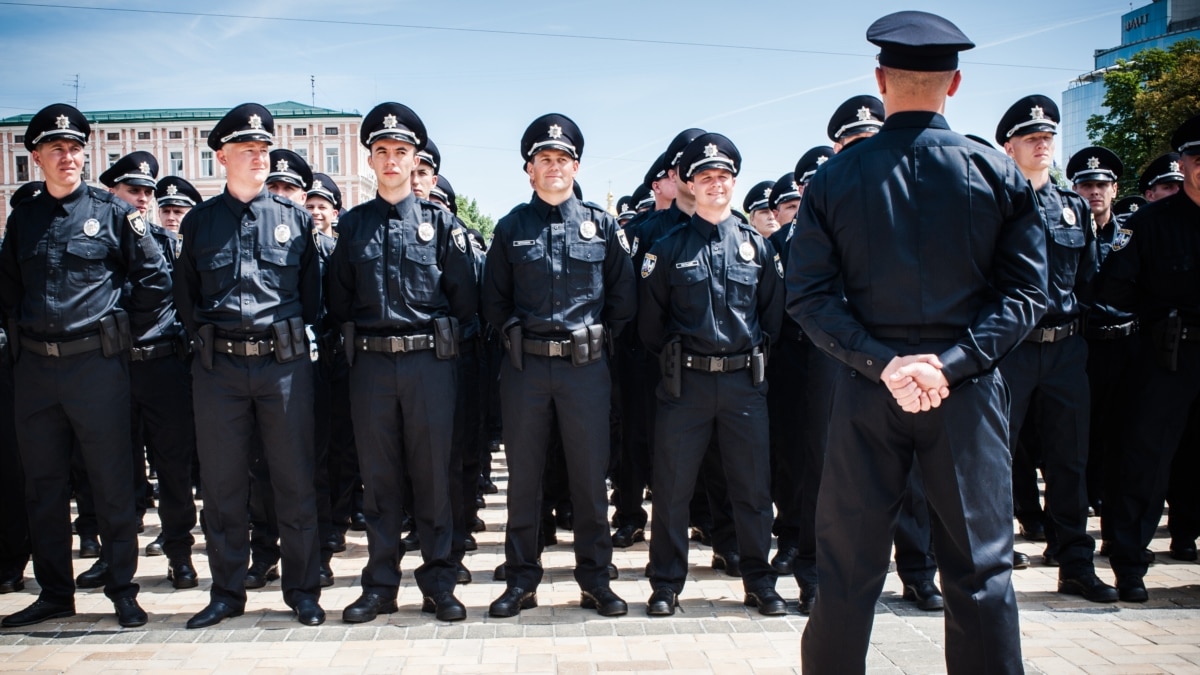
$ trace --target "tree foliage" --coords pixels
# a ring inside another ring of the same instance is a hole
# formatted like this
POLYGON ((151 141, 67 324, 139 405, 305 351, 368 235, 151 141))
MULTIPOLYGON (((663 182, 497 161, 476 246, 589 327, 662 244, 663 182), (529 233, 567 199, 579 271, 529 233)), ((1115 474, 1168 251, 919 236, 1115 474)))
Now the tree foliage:
POLYGON ((1154 48, 1141 51, 1130 60, 1119 60, 1114 68, 1105 74, 1106 93, 1104 103, 1108 110, 1107 115, 1092 115, 1087 124, 1089 137, 1094 142, 1115 152, 1124 161, 1126 180, 1122 182, 1122 194, 1136 191, 1136 177, 1154 158, 1171 151, 1170 138, 1179 125, 1200 111, 1200 40, 1186 39, 1175 43, 1166 50, 1154 48))
POLYGON ((457 216, 469 227, 482 233, 485 239, 490 242, 495 225, 494 219, 481 211, 475 199, 469 199, 461 194, 457 194, 456 199, 458 211, 457 216))

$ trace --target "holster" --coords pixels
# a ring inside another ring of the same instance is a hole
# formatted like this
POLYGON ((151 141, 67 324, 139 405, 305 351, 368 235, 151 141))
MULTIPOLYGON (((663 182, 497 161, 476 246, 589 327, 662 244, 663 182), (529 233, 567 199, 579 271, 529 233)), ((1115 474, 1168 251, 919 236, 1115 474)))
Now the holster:
POLYGON ((1153 324, 1150 329, 1155 353, 1161 366, 1169 372, 1176 372, 1178 368, 1178 356, 1182 333, 1182 320, 1177 310, 1172 309, 1166 318, 1153 324))
POLYGON ((355 345, 355 339, 356 327, 353 322, 346 322, 341 325, 341 334, 345 351, 345 356, 348 366, 353 366, 356 352, 355 345))
POLYGON ((436 317, 433 322, 435 351, 436 357, 441 360, 448 360, 456 358, 459 354, 459 346, 460 333, 458 321, 453 317, 436 317))
POLYGON ((674 338, 665 344, 660 354, 660 364, 662 375, 662 384, 666 393, 673 398, 681 397, 682 379, 682 346, 679 338, 674 338))
POLYGON ((192 344, 185 329, 180 328, 173 341, 177 357, 185 361, 192 352, 192 344))
POLYGON ((128 315, 124 310, 116 309, 113 313, 101 318, 99 323, 102 354, 108 359, 132 348, 132 338, 128 315))
POLYGON ((757 387, 765 381, 766 356, 762 348, 755 348, 752 352, 750 358, 750 368, 752 380, 752 384, 757 387))
POLYGON ((195 347, 202 366, 206 370, 212 370, 214 363, 215 333, 215 326, 211 324, 201 325, 197 330, 196 335, 197 343, 195 347))
POLYGON ((501 329, 501 336, 503 344, 509 355, 510 361, 513 367, 518 371, 523 371, 523 329, 518 319, 514 317, 508 320, 501 329))

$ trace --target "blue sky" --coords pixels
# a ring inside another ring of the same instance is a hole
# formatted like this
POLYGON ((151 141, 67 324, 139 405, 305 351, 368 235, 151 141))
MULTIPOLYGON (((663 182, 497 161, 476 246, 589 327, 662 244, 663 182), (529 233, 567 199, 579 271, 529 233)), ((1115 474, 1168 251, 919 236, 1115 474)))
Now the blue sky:
POLYGON ((948 105, 947 116, 954 129, 991 138, 1003 110, 1024 94, 1041 93, 1059 100, 1070 79, 1092 68, 1092 50, 1120 44, 1120 15, 1132 9, 1128 0, 1014 0, 989 4, 942 1, 826 3, 744 0, 740 2, 460 2, 251 0, 192 2, 69 0, 55 7, 0 4, 0 117, 29 112, 56 101, 71 101, 75 92, 64 84, 80 74, 79 106, 85 110, 236 105, 241 102, 311 101, 309 75, 316 76, 315 105, 364 113, 378 102, 395 99, 419 113, 443 154, 443 171, 460 193, 476 198, 484 211, 498 218, 530 193, 517 147, 525 126, 543 112, 561 112, 581 126, 586 142, 579 180, 587 199, 604 204, 605 194, 628 195, 677 130, 696 126, 728 135, 744 154, 740 190, 784 174, 812 146, 826 144, 825 127, 834 108, 851 95, 874 92, 874 48, 864 38, 867 26, 879 16, 901 9, 922 9, 951 18, 979 47, 963 55, 964 85, 948 105), (158 10, 270 18, 171 16, 158 10))

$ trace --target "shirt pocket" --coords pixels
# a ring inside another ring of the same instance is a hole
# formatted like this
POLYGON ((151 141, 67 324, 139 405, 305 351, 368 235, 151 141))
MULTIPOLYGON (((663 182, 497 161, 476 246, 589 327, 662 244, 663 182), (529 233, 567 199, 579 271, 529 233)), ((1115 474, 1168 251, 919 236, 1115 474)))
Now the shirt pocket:
POLYGON ((669 279, 671 290, 671 301, 675 308, 682 312, 686 312, 707 307, 709 300, 708 269, 699 263, 692 266, 680 268, 676 267, 670 270, 669 279))
POLYGON ((551 290, 546 287, 549 271, 545 266, 546 250, 541 240, 536 240, 528 245, 519 246, 514 243, 510 247, 510 260, 512 265, 514 282, 518 289, 522 289, 540 296, 551 290))
POLYGON ((440 287, 441 271, 437 264, 437 246, 406 245, 404 252, 405 263, 401 273, 402 292, 407 301, 415 306, 430 306, 436 301, 440 287))
POLYGON ((729 306, 741 308, 748 308, 752 306, 755 299, 760 267, 756 265, 744 264, 735 264, 728 266, 726 274, 726 290, 729 306))
POLYGON ((201 291, 202 296, 210 298, 223 294, 235 284, 236 279, 234 263, 236 258, 235 251, 230 247, 199 250, 195 255, 195 268, 200 279, 201 291))
MULTIPOLYGON (((259 244, 257 252, 257 257, 259 261, 259 272, 264 286, 276 290, 297 290, 299 285, 299 268, 301 253, 299 245, 295 244, 288 246, 274 246, 259 244)), ((295 242, 301 242, 301 239, 294 239, 295 242)))
POLYGON ((1051 246, 1051 262, 1052 268, 1050 274, 1052 285, 1065 290, 1074 288, 1076 273, 1083 250, 1086 244, 1086 237, 1084 231, 1077 227, 1054 226, 1047 229, 1051 246))
POLYGON ((605 242, 579 242, 570 244, 567 250, 568 264, 567 268, 568 290, 571 298, 577 301, 589 301, 600 297, 603 286, 603 264, 605 257, 605 242))
POLYGON ((65 250, 67 254, 64 258, 64 262, 67 269, 67 279, 73 282, 91 285, 98 284, 108 277, 110 273, 106 263, 109 253, 108 246, 102 242, 93 240, 72 240, 67 242, 65 250))

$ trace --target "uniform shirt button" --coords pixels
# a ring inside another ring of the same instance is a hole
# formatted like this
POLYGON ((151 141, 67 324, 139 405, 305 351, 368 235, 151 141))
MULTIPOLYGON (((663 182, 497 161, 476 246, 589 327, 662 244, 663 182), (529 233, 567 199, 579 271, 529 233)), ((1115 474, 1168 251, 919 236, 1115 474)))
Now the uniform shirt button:
POLYGON ((866 361, 866 365, 869 366, 873 366, 873 360, 871 359, 867 359, 866 361))
POLYGON ((829 345, 830 348, 835 348, 835 344, 834 342, 830 342, 829 345))

